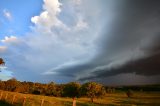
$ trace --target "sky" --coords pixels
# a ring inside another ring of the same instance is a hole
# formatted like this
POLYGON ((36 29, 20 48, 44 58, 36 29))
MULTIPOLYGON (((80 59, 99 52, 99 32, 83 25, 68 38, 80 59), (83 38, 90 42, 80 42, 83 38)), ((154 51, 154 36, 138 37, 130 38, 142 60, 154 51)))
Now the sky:
POLYGON ((160 2, 157 0, 133 0, 135 1, 127 0, 28 0, 24 1, 20 0, 0 0, 0 57, 3 58, 6 63, 5 67, 1 66, 0 79, 3 80, 7 80, 13 77, 21 81, 29 81, 46 83, 52 81, 59 83, 66 83, 72 81, 77 81, 81 82, 94 81, 109 85, 124 85, 147 84, 160 84, 160 33, 160 2))

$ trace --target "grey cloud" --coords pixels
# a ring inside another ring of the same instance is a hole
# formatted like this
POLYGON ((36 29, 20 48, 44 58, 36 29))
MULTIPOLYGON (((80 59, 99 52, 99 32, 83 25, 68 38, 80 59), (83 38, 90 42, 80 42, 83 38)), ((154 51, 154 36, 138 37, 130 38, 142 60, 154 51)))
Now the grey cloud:
POLYGON ((105 33, 104 31, 104 36, 107 34, 110 34, 110 37, 101 44, 102 48, 100 54, 96 57, 97 61, 98 59, 103 65, 105 61, 107 66, 108 65, 107 63, 113 63, 127 57, 126 53, 127 54, 131 53, 129 51, 133 52, 128 57, 128 59, 125 64, 120 65, 113 65, 110 69, 106 68, 93 72, 94 77, 89 77, 87 78, 92 78, 96 77, 97 78, 112 76, 123 73, 135 73, 139 75, 145 75, 149 76, 154 75, 159 75, 160 73, 160 66, 159 62, 160 52, 160 45, 159 41, 160 39, 159 35, 160 25, 160 20, 159 22, 160 14, 159 16, 160 6, 159 8, 160 2, 158 1, 148 1, 150 0, 144 1, 140 1, 134 0, 136 1, 128 1, 124 4, 119 16, 115 21, 115 27, 112 27, 112 29, 109 33, 105 33), (118 59, 113 60, 112 57, 116 57, 118 59), (121 56, 117 56, 122 53, 125 56, 119 55, 121 56), (104 60, 102 63, 101 60, 104 60))
MULTIPOLYGON (((160 74, 160 63, 159 59, 160 55, 160 46, 159 39, 160 23, 159 19, 160 17, 159 13, 160 9, 160 2, 155 0, 151 1, 152 0, 145 0, 137 1, 139 0, 129 1, 125 0, 121 2, 115 3, 115 10, 112 11, 116 17, 110 23, 110 27, 108 31, 108 25, 103 28, 101 33, 103 36, 102 38, 97 40, 98 46, 98 53, 96 57, 87 63, 82 64, 78 65, 60 68, 59 74, 65 74, 69 73, 73 75, 80 80, 85 80, 89 79, 91 80, 104 78, 124 73, 134 73, 137 75, 152 76, 160 74)), ((107 17, 109 14, 104 15, 107 17)), ((155 80, 158 80, 156 76, 155 80)))

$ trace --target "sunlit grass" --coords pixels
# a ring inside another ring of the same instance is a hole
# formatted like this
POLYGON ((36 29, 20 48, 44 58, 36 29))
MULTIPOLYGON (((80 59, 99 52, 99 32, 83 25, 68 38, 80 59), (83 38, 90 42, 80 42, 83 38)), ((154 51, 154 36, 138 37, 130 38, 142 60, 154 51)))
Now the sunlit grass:
MULTIPOLYGON (((120 106, 118 105, 125 106, 129 106, 133 105, 137 106, 147 106, 145 105, 154 106, 160 106, 160 92, 134 92, 134 96, 130 98, 127 97, 125 93, 126 92, 120 92, 122 93, 118 93, 106 94, 106 96, 102 98, 98 98, 94 99, 94 103, 91 103, 90 99, 88 98, 77 98, 77 106, 120 106)), ((11 105, 13 98, 13 96, 16 95, 16 97, 14 101, 14 105, 19 106, 21 106, 23 102, 24 97, 26 97, 26 101, 25 106, 40 106, 41 104, 41 100, 44 99, 44 103, 43 106, 72 106, 72 98, 60 97, 53 97, 38 95, 15 93, 17 92, 0 91, 3 92, 2 100, 5 100, 6 95, 8 92, 8 98, 7 96, 6 102, 10 103, 11 105)))

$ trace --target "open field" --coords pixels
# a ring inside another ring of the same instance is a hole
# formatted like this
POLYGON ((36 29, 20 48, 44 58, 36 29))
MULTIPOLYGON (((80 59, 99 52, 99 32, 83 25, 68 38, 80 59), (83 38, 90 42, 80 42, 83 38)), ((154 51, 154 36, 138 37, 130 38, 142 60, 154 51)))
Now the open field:
MULTIPOLYGON (((160 106, 160 92, 134 92, 134 96, 132 98, 128 98, 125 93, 122 92, 120 93, 107 94, 104 98, 95 99, 94 102, 95 103, 91 103, 89 98, 78 98, 77 101, 77 106, 160 106)), ((25 104, 25 106, 41 106, 42 100, 44 100, 43 105, 44 106, 72 106, 72 99, 70 98, 64 98, 44 96, 38 95, 15 93, 17 92, 0 91, 3 92, 2 95, 2 96, 0 99, 4 101, 5 100, 7 101, 5 102, 12 104, 12 103, 16 106, 20 106, 23 104, 24 98, 25 97, 26 97, 25 104)), ((3 105, 2 105, 0 103, 0 106, 3 106, 3 105)), ((4 105, 4 106, 8 106, 5 104, 4 105)))

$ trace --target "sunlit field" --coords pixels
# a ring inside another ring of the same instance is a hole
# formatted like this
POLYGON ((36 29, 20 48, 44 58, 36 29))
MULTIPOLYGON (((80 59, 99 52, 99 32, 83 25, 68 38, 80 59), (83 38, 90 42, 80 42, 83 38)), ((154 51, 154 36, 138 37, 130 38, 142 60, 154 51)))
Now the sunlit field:
MULTIPOLYGON (((118 92, 120 93, 115 93, 109 94, 107 93, 105 97, 101 98, 98 98, 94 99, 94 103, 91 103, 90 99, 88 98, 77 98, 77 106, 160 106, 160 92, 134 92, 134 93, 133 97, 129 98, 127 97, 125 92, 118 92)), ((55 97, 44 96, 38 95, 15 93, 17 92, 0 91, 4 93, 3 94, 1 98, 2 101, 7 101, 5 102, 10 104, 8 104, 0 105, 1 106, 9 106, 13 104, 15 106, 22 106, 20 105, 29 106, 41 106, 42 100, 44 100, 43 105, 44 106, 72 106, 72 100, 71 98, 55 97), (22 103, 24 102, 24 97, 26 97, 25 102, 26 103, 22 103), (14 95, 15 97, 14 101, 13 102, 14 95), (7 98, 6 96, 7 94, 7 98)))

